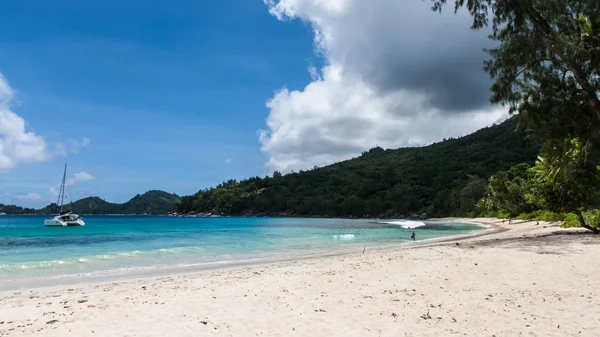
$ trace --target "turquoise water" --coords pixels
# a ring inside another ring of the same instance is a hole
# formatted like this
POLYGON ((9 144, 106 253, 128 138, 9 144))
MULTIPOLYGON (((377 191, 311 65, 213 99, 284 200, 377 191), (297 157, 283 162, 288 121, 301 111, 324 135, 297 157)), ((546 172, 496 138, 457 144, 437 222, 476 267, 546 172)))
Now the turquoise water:
POLYGON ((43 281, 125 274, 138 271, 188 267, 205 267, 289 259, 324 254, 362 251, 363 247, 409 244, 412 231, 416 231, 418 241, 432 238, 470 233, 482 229, 476 225, 435 221, 420 222, 380 220, 317 219, 281 218, 237 218, 233 217, 211 218, 156 217, 148 216, 85 216, 86 227, 43 227, 43 217, 33 216, 0 216, 0 289, 28 284, 34 280, 43 281))

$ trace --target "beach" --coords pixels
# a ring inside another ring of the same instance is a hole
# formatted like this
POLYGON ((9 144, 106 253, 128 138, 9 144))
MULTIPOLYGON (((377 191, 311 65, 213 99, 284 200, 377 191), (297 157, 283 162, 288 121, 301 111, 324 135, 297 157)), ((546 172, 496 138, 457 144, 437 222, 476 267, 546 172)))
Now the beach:
POLYGON ((600 237, 578 229, 562 229, 555 223, 515 221, 514 225, 495 219, 452 219, 493 226, 494 230, 478 236, 427 242, 419 246, 380 250, 366 248, 366 252, 184 274, 4 292, 0 293, 0 335, 8 336, 302 336, 600 336, 600 292, 596 289, 600 275, 600 237))

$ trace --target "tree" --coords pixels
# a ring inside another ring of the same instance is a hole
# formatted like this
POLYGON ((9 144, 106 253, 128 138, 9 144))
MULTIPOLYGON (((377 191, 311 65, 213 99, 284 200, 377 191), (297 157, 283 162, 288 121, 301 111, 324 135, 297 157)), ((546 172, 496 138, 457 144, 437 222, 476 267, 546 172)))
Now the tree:
MULTIPOLYGON (((591 189, 600 189, 600 181, 593 178, 598 175, 596 167, 600 165, 600 0, 454 0, 455 12, 465 6, 473 18, 472 29, 479 29, 489 25, 491 20, 492 39, 498 42, 498 47, 487 50, 491 58, 484 67, 494 80, 491 101, 509 105, 510 113, 518 113, 521 126, 532 136, 541 141, 546 158, 541 162, 551 168, 549 172, 561 172, 560 179, 543 179, 544 174, 539 173, 538 190, 548 192, 542 200, 552 200, 543 203, 554 209, 561 208, 556 202, 562 202, 564 209, 580 211, 591 204, 579 196, 585 191, 578 186, 585 181, 591 189), (581 150, 585 155, 575 160, 573 156, 581 150)), ((434 11, 441 11, 447 0, 432 0, 434 11)), ((586 198, 595 198, 593 193, 586 198)), ((540 165, 538 171, 545 172, 540 165)))
POLYGON ((576 139, 563 144, 564 148, 556 148, 546 153, 544 157, 541 156, 533 169, 535 176, 530 196, 531 200, 546 209, 556 212, 571 212, 576 214, 581 227, 588 229, 599 234, 600 223, 587 224, 582 213, 600 207, 600 190, 596 187, 600 185, 600 166, 592 167, 585 154, 585 146, 576 139))
POLYGON ((510 119, 499 125, 483 129, 471 135, 436 143, 422 148, 404 148, 396 150, 375 149, 353 159, 300 173, 280 175, 274 171, 273 178, 251 178, 233 183, 226 182, 215 188, 205 189, 190 197, 185 197, 178 208, 178 212, 208 212, 225 215, 322 216, 407 216, 425 213, 429 216, 466 216, 477 210, 474 205, 487 181, 488 177, 500 170, 506 170, 518 163, 527 162, 533 164, 539 152, 539 146, 525 139, 522 132, 515 133, 516 120, 510 119))
MULTIPOLYGON (((455 0, 455 11, 465 5, 473 17, 472 28, 478 29, 488 25, 492 21, 492 37, 501 46, 487 51, 493 58, 485 63, 485 70, 496 80, 492 86, 492 102, 509 104, 511 113, 519 112, 524 126, 532 133, 543 138, 577 139, 594 144, 588 150, 595 155, 589 159, 598 161, 600 148, 600 1, 594 0, 455 0)), ((447 0, 433 0, 433 10, 440 11, 447 0)))
POLYGON ((516 216, 523 213, 529 213, 534 210, 534 206, 526 197, 531 189, 531 181, 533 173, 528 164, 525 163, 514 166, 507 171, 501 171, 490 178, 483 197, 479 203, 479 207, 484 210, 491 211, 499 211, 508 213, 512 216, 516 216))
MULTIPOLYGON (((560 132, 556 126, 561 126, 565 134, 572 136, 579 132, 578 138, 585 135, 596 140, 600 139, 600 132, 594 129, 600 122, 600 1, 594 0, 455 0, 455 12, 465 5, 473 17, 472 29, 479 29, 488 25, 491 17, 492 25, 492 39, 500 43, 499 47, 488 50, 493 59, 486 62, 485 69, 495 80, 492 89, 492 102, 509 104, 511 111, 525 112, 533 124, 540 128, 544 126, 560 132), (555 125, 546 125, 539 117, 552 117, 551 121, 555 125), (548 111, 550 101, 559 105, 548 111), (560 121, 570 121, 567 124, 556 123, 560 121), (541 103, 545 109, 539 109, 541 103), (543 93, 553 94, 548 96, 543 93)), ((441 11, 447 0, 432 0, 434 11, 441 11)))
POLYGON ((459 197, 459 209, 461 214, 467 214, 473 212, 478 201, 484 196, 486 189, 486 180, 476 176, 470 175, 469 180, 465 186, 460 190, 459 197))

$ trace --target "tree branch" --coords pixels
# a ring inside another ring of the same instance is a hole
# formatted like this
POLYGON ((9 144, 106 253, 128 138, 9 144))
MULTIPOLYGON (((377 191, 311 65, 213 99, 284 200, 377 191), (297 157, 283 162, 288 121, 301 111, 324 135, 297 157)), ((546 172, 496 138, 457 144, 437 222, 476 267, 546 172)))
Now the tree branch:
MULTIPOLYGON (((588 102, 600 122, 600 100, 590 83, 578 62, 568 57, 551 46, 549 49, 557 55, 571 70, 575 78, 585 93, 588 99, 588 102)), ((533 6, 531 3, 522 1, 521 4, 528 14, 534 25, 540 29, 546 36, 550 43, 554 43, 553 31, 551 26, 533 6)))

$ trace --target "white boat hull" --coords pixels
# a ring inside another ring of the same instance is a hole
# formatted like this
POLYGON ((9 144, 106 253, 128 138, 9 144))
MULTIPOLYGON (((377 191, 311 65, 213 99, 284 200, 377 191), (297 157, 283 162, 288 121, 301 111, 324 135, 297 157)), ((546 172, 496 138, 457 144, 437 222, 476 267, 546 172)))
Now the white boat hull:
POLYGON ((85 224, 83 220, 82 219, 70 220, 65 221, 60 219, 57 219, 57 217, 54 218, 45 220, 44 223, 45 226, 54 227, 78 226, 84 226, 85 224))
POLYGON ((84 226, 85 224, 83 220, 76 214, 74 214, 70 211, 63 212, 63 208, 65 193, 65 187, 67 164, 65 164, 61 186, 57 201, 58 209, 57 208, 58 214, 52 218, 45 219, 44 226, 53 227, 80 226, 84 226))

